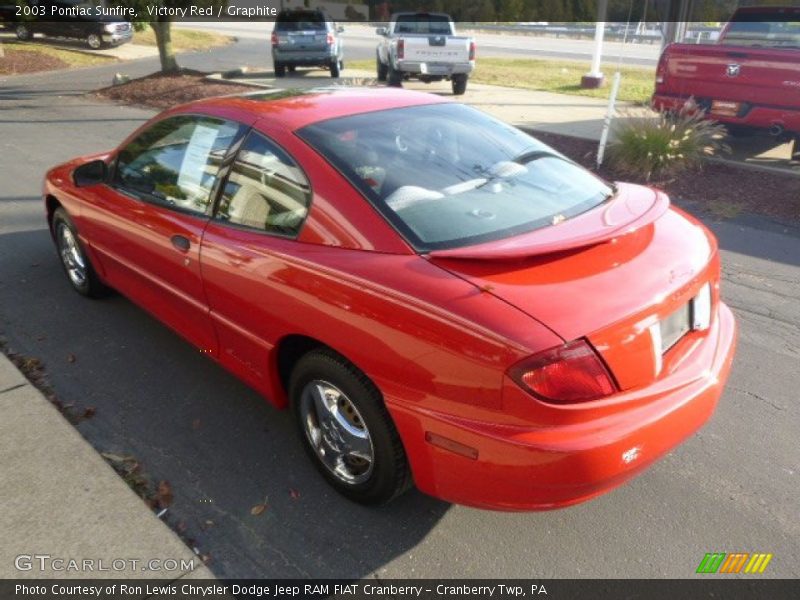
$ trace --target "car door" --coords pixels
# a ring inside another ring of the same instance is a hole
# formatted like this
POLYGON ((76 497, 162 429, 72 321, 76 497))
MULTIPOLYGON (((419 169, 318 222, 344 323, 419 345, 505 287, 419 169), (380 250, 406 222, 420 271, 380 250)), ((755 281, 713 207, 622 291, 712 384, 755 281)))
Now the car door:
POLYGON ((246 137, 223 183, 217 209, 205 231, 202 243, 202 271, 212 319, 218 331, 220 362, 263 393, 269 393, 268 355, 280 334, 297 318, 301 305, 289 280, 296 271, 292 257, 301 245, 295 240, 306 217, 311 199, 311 189, 309 180, 292 157, 266 136, 253 130, 246 137))
POLYGON ((208 316, 208 307, 200 274, 200 242, 211 212, 218 173, 228 151, 243 128, 237 123, 207 116, 179 115, 156 122, 119 151, 113 163, 110 183, 85 197, 81 217, 87 238, 109 284, 153 313, 203 351, 215 355, 217 347, 215 329, 208 316))

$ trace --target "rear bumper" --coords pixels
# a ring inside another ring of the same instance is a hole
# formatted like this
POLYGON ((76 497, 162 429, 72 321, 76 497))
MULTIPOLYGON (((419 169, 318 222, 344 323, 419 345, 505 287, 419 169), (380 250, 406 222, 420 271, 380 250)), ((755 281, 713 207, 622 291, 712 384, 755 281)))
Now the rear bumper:
MULTIPOLYGON (((758 129, 767 130, 778 124, 787 132, 800 133, 800 108, 794 108, 753 104, 744 107, 739 116, 708 115, 713 119, 722 123, 738 125, 758 129)), ((656 93, 652 96, 651 103, 652 108, 657 111, 672 110, 680 110, 690 97, 668 94, 656 93)), ((712 99, 696 97, 693 99, 701 106, 710 105, 712 99)), ((714 98, 718 100, 726 100, 723 98, 714 98)))
MULTIPOLYGON (((467 421, 448 415, 424 413, 399 403, 388 405, 403 438, 418 488, 427 493, 456 503, 501 510, 541 510, 563 507, 590 499, 614 488, 642 471, 699 429, 713 413, 730 370, 736 344, 736 323, 729 308, 721 303, 712 328, 679 369, 646 388, 626 392, 611 400, 615 409, 597 410, 570 406, 570 414, 557 425, 530 429, 467 421), (425 441, 427 431, 477 450, 477 459, 446 450, 425 441)), ((513 393, 525 394, 509 381, 506 388, 513 393)))
POLYGON ((272 46, 273 59, 285 65, 308 66, 319 66, 328 65, 338 57, 334 47, 330 47, 323 50, 303 51, 290 51, 282 50, 278 47, 272 46))
POLYGON ((457 74, 471 74, 474 69, 474 62, 454 63, 445 63, 399 60, 396 63, 396 70, 406 74, 448 77, 457 74))

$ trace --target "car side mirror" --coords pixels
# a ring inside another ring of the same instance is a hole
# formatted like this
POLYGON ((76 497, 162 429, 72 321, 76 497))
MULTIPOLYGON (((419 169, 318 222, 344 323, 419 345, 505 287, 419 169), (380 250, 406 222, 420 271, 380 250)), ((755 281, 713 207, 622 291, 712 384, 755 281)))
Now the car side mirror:
POLYGON ((77 187, 84 187, 104 183, 108 175, 108 167, 105 161, 97 159, 80 166, 73 171, 73 181, 77 187))
POLYGON ((386 36, 388 33, 388 29, 385 27, 380 27, 376 29, 376 34, 380 36, 386 36))

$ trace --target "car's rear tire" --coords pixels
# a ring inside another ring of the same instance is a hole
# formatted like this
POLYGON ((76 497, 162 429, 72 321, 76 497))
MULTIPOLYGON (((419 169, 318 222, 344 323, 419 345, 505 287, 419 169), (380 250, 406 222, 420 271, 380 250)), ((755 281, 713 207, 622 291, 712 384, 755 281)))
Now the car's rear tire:
POLYGON ((340 61, 337 59, 330 63, 330 73, 332 78, 340 78, 340 72, 341 66, 340 61))
POLYGON ((453 95, 463 95, 465 92, 467 87, 468 77, 466 74, 457 74, 452 76, 451 84, 453 95))
POLYGON ((96 33, 89 33, 86 38, 86 43, 89 48, 94 50, 98 50, 103 47, 103 43, 102 36, 96 33))
POLYGON ((283 64, 275 61, 274 66, 274 73, 276 78, 280 78, 285 77, 286 73, 286 66, 283 64))
POLYGON ((28 25, 24 24, 18 24, 15 28, 15 34, 18 40, 23 41, 28 41, 33 39, 33 32, 28 25))
POLYGON ((386 82, 388 74, 388 70, 387 66, 380 61, 380 57, 376 55, 376 62, 377 80, 380 82, 386 82))
POLYGON ((388 86, 393 87, 402 87, 402 79, 403 77, 402 72, 396 70, 390 62, 387 66, 387 82, 388 86))
POLYGON ((62 266, 73 289, 82 295, 94 298, 98 298, 107 294, 109 290, 98 277, 80 242, 77 231, 67 212, 61 206, 54 211, 52 219, 52 229, 62 266))
POLYGON ((409 488, 411 480, 407 459, 398 433, 377 388, 364 374, 338 354, 328 349, 310 351, 299 360, 291 374, 289 393, 304 447, 319 471, 338 492, 356 502, 369 505, 385 504, 409 488))

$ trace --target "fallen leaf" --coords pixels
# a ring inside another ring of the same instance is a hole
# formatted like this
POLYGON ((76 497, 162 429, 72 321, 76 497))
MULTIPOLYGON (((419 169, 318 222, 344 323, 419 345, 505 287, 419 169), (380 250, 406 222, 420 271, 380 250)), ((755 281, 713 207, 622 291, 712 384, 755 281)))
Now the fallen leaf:
POLYGON ((208 526, 213 526, 215 524, 213 520, 206 520, 205 523, 208 526))
POLYGON ((76 360, 76 358, 74 354, 71 353, 67 355, 67 361, 70 363, 74 363, 76 360))
POLYGON ((127 460, 126 457, 121 456, 113 453, 103 452, 100 455, 107 459, 112 461, 113 462, 124 462, 127 460))
POLYGON ((211 556, 208 554, 202 554, 200 557, 201 561, 205 564, 208 564, 211 560, 211 556))
POLYGON ((177 524, 176 528, 179 533, 183 533, 187 530, 187 526, 185 522, 183 521, 182 521, 177 524))
POLYGON ((169 482, 163 480, 157 485, 156 496, 159 506, 163 508, 167 507, 171 505, 173 501, 173 493, 169 482))
POLYGON ((96 407, 88 407, 84 410, 83 417, 87 419, 88 419, 93 417, 96 413, 96 407))
POLYGON ((294 500, 296 500, 300 498, 300 492, 294 488, 290 488, 289 491, 290 497, 294 500))
POLYGON ((267 509, 266 504, 257 504, 252 507, 250 511, 250 515, 256 516, 260 515, 267 509))

